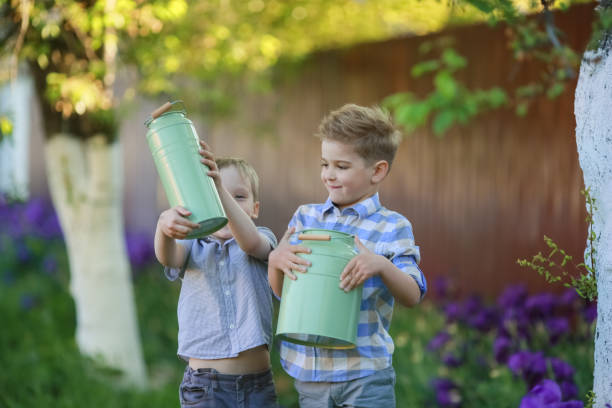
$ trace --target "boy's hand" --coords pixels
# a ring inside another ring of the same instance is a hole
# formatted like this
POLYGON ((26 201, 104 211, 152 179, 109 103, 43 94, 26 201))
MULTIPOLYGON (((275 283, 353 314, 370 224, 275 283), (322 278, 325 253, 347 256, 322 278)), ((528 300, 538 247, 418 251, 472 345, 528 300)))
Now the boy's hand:
POLYGON ((206 142, 199 140, 200 147, 199 152, 202 158, 200 161, 210 169, 207 173, 213 180, 218 189, 221 185, 221 179, 219 170, 213 154, 206 142))
POLYGON ((183 207, 179 206, 174 207, 162 212, 158 220, 158 225, 163 234, 171 238, 178 239, 184 239, 193 230, 199 227, 199 224, 193 222, 187 219, 191 212, 183 207))
POLYGON ((304 246, 298 245, 293 245, 288 242, 291 235, 295 230, 295 227, 290 227, 281 239, 277 248, 270 252, 268 262, 269 268, 282 271, 288 277, 293 280, 297 279, 296 275, 291 271, 298 271, 304 273, 307 271, 307 267, 311 265, 309 261, 296 255, 299 253, 311 253, 310 249, 304 246))
POLYGON ((355 243, 358 250, 359 254, 350 260, 340 276, 340 288, 347 292, 360 285, 371 277, 379 274, 387 267, 390 262, 388 259, 371 251, 355 236, 355 243))

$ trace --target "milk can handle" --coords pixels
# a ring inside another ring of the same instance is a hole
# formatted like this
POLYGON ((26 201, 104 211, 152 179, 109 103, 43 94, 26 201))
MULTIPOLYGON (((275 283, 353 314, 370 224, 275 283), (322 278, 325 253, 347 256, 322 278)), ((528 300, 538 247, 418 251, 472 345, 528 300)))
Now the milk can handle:
POLYGON ((299 234, 298 237, 299 240, 306 240, 325 241, 330 241, 331 239, 331 235, 325 234, 299 234))
POLYGON ((171 102, 167 102, 155 110, 151 113, 151 117, 154 119, 158 117, 162 114, 166 112, 172 108, 172 104, 171 102))
POLYGON ((178 104, 182 105, 182 109, 176 110, 185 113, 185 108, 184 104, 182 100, 176 100, 178 101, 167 102, 153 111, 150 116, 145 122, 145 126, 149 126, 151 122, 163 114, 171 110, 174 106, 178 104))

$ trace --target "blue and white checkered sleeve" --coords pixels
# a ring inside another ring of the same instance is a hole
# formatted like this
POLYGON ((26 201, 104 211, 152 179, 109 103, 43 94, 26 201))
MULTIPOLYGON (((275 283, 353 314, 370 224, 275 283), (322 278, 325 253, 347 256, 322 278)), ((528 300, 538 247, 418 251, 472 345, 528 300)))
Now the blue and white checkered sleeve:
POLYGON ((415 244, 411 224, 407 220, 397 224, 395 231, 397 238, 393 243, 393 255, 390 260, 399 269, 413 277, 419 287, 421 294, 420 298, 422 299, 427 291, 427 283, 424 275, 418 265, 420 258, 420 252, 419 247, 415 244))

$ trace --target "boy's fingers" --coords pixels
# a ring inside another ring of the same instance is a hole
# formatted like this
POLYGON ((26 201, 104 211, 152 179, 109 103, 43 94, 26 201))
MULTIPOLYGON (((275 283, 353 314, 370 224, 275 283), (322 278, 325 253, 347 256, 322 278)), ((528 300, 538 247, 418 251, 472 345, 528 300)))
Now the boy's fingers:
POLYGON ((342 272, 340 276, 340 280, 344 280, 347 276, 350 276, 353 268, 355 264, 355 258, 352 258, 346 266, 342 272))
POLYGON ((291 247, 291 251, 294 253, 302 253, 309 254, 311 253, 311 249, 307 247, 300 245, 292 245, 291 247))
POLYGON ((285 275, 289 277, 289 278, 293 280, 297 280, 297 276, 291 271, 291 269, 286 268, 282 270, 285 275))
POLYGON ((186 217, 191 215, 191 212, 185 208, 181 206, 176 206, 176 211, 182 216, 186 217))
POLYGON ((205 150, 209 151, 211 150, 209 146, 205 141, 200 139, 199 142, 200 146, 205 150))
POLYGON ((291 269, 293 271, 297 271, 301 273, 306 273, 307 271, 307 267, 294 262, 292 262, 291 269))
POLYGON ((200 162, 206 165, 212 170, 217 170, 217 166, 215 161, 210 159, 204 158, 200 159, 200 162))
POLYGON ((311 262, 303 258, 293 254, 291 254, 290 258, 289 256, 289 261, 295 264, 309 266, 311 265, 311 262))
POLYGON ((194 229, 198 228, 201 226, 198 224, 186 219, 180 219, 175 223, 178 225, 183 227, 181 228, 186 228, 188 229, 187 233, 194 229))

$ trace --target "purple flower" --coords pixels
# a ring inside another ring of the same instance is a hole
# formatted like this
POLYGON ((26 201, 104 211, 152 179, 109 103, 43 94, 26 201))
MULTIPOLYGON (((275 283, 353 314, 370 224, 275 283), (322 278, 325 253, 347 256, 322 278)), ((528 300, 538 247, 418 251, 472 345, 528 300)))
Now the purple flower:
POLYGON ((547 405, 546 408, 584 408, 584 405, 582 401, 572 400, 573 401, 558 402, 547 405))
POLYGON ((571 288, 567 288, 558 298, 558 305, 563 312, 567 313, 573 311, 579 303, 580 298, 575 289, 571 288))
POLYGON ((32 226, 35 228, 42 223, 45 217, 45 203, 42 199, 38 198, 34 198, 28 201, 23 212, 23 216, 30 226, 32 226))
POLYGON ((427 346, 427 350, 430 351, 436 351, 440 349, 451 339, 450 335, 446 331, 442 330, 431 339, 427 346))
POLYGON ((521 401, 519 408, 547 408, 552 403, 560 402, 562 397, 561 390, 557 383, 548 379, 544 379, 531 388, 525 397, 521 401))
POLYGON ((459 407, 461 402, 461 396, 455 383, 449 379, 443 378, 437 378, 432 381, 432 385, 434 389, 436 395, 436 399, 438 403, 441 407, 447 407, 452 408, 459 407))
POLYGON ((531 321, 542 319, 549 317, 553 314, 556 304, 556 300, 553 294, 549 293, 541 293, 530 297, 526 300, 525 305, 526 311, 531 321))
POLYGON ((553 344, 557 343, 560 338, 564 335, 568 333, 570 329, 570 325, 568 319, 564 317, 553 317, 546 320, 545 322, 546 328, 547 326, 550 342, 553 344))
POLYGON ((521 309, 528 294, 525 285, 520 284, 518 285, 513 285, 506 288, 499 297, 497 303, 502 309, 519 308, 521 309))
POLYGON ((529 319, 526 313, 523 309, 506 309, 503 313, 502 321, 504 330, 510 333, 514 333, 520 337, 526 339, 530 339, 531 335, 531 327, 529 319))
POLYGON ((501 364, 506 363, 509 357, 512 350, 512 341, 508 337, 500 336, 495 339, 493 346, 493 350, 494 356, 497 362, 501 364))
POLYGON ((469 325, 473 327, 482 332, 486 332, 492 329, 498 325, 500 319, 497 310, 494 308, 487 308, 483 307, 474 315, 468 316, 467 320, 469 325))
POLYGON ((128 254, 131 264, 136 267, 140 267, 145 265, 154 259, 153 238, 147 234, 141 233, 131 233, 126 235, 126 241, 128 254))
POLYGON ((560 387, 562 392, 562 399, 565 400, 569 400, 578 396, 578 389, 574 382, 570 381, 563 381, 560 383, 560 387))
POLYGON ((462 364, 462 360, 458 357, 456 356, 452 353, 448 353, 443 356, 442 360, 443 364, 449 367, 457 367, 461 365, 462 364))
POLYGON ((528 387, 532 387, 539 382, 545 377, 547 371, 546 360, 542 352, 519 351, 508 358, 508 368, 516 375, 521 375, 527 384, 528 387))
POLYGON ((461 308, 459 304, 455 302, 450 302, 444 306, 444 312, 446 316, 447 321, 449 322, 453 322, 461 318, 461 308))
POLYGON ((449 278, 444 276, 438 276, 434 281, 432 287, 434 295, 439 299, 445 299, 449 296, 451 289, 451 282, 449 278))
POLYGON ((573 381, 574 372, 575 372, 574 368, 568 363, 561 359, 553 357, 549 358, 549 362, 556 380, 559 381, 567 380, 568 381, 573 381))
POLYGON ((56 213, 51 213, 45 220, 40 227, 38 231, 40 235, 44 238, 59 238, 63 237, 62 230, 56 213))
POLYGON ((597 302, 589 302, 585 307, 583 311, 583 317, 586 322, 590 324, 594 322, 596 320, 597 316, 597 302))
POLYGON ((483 307, 481 298, 477 295, 473 295, 466 300, 463 305, 463 313, 465 317, 469 317, 474 315, 479 312, 482 307, 483 307))

